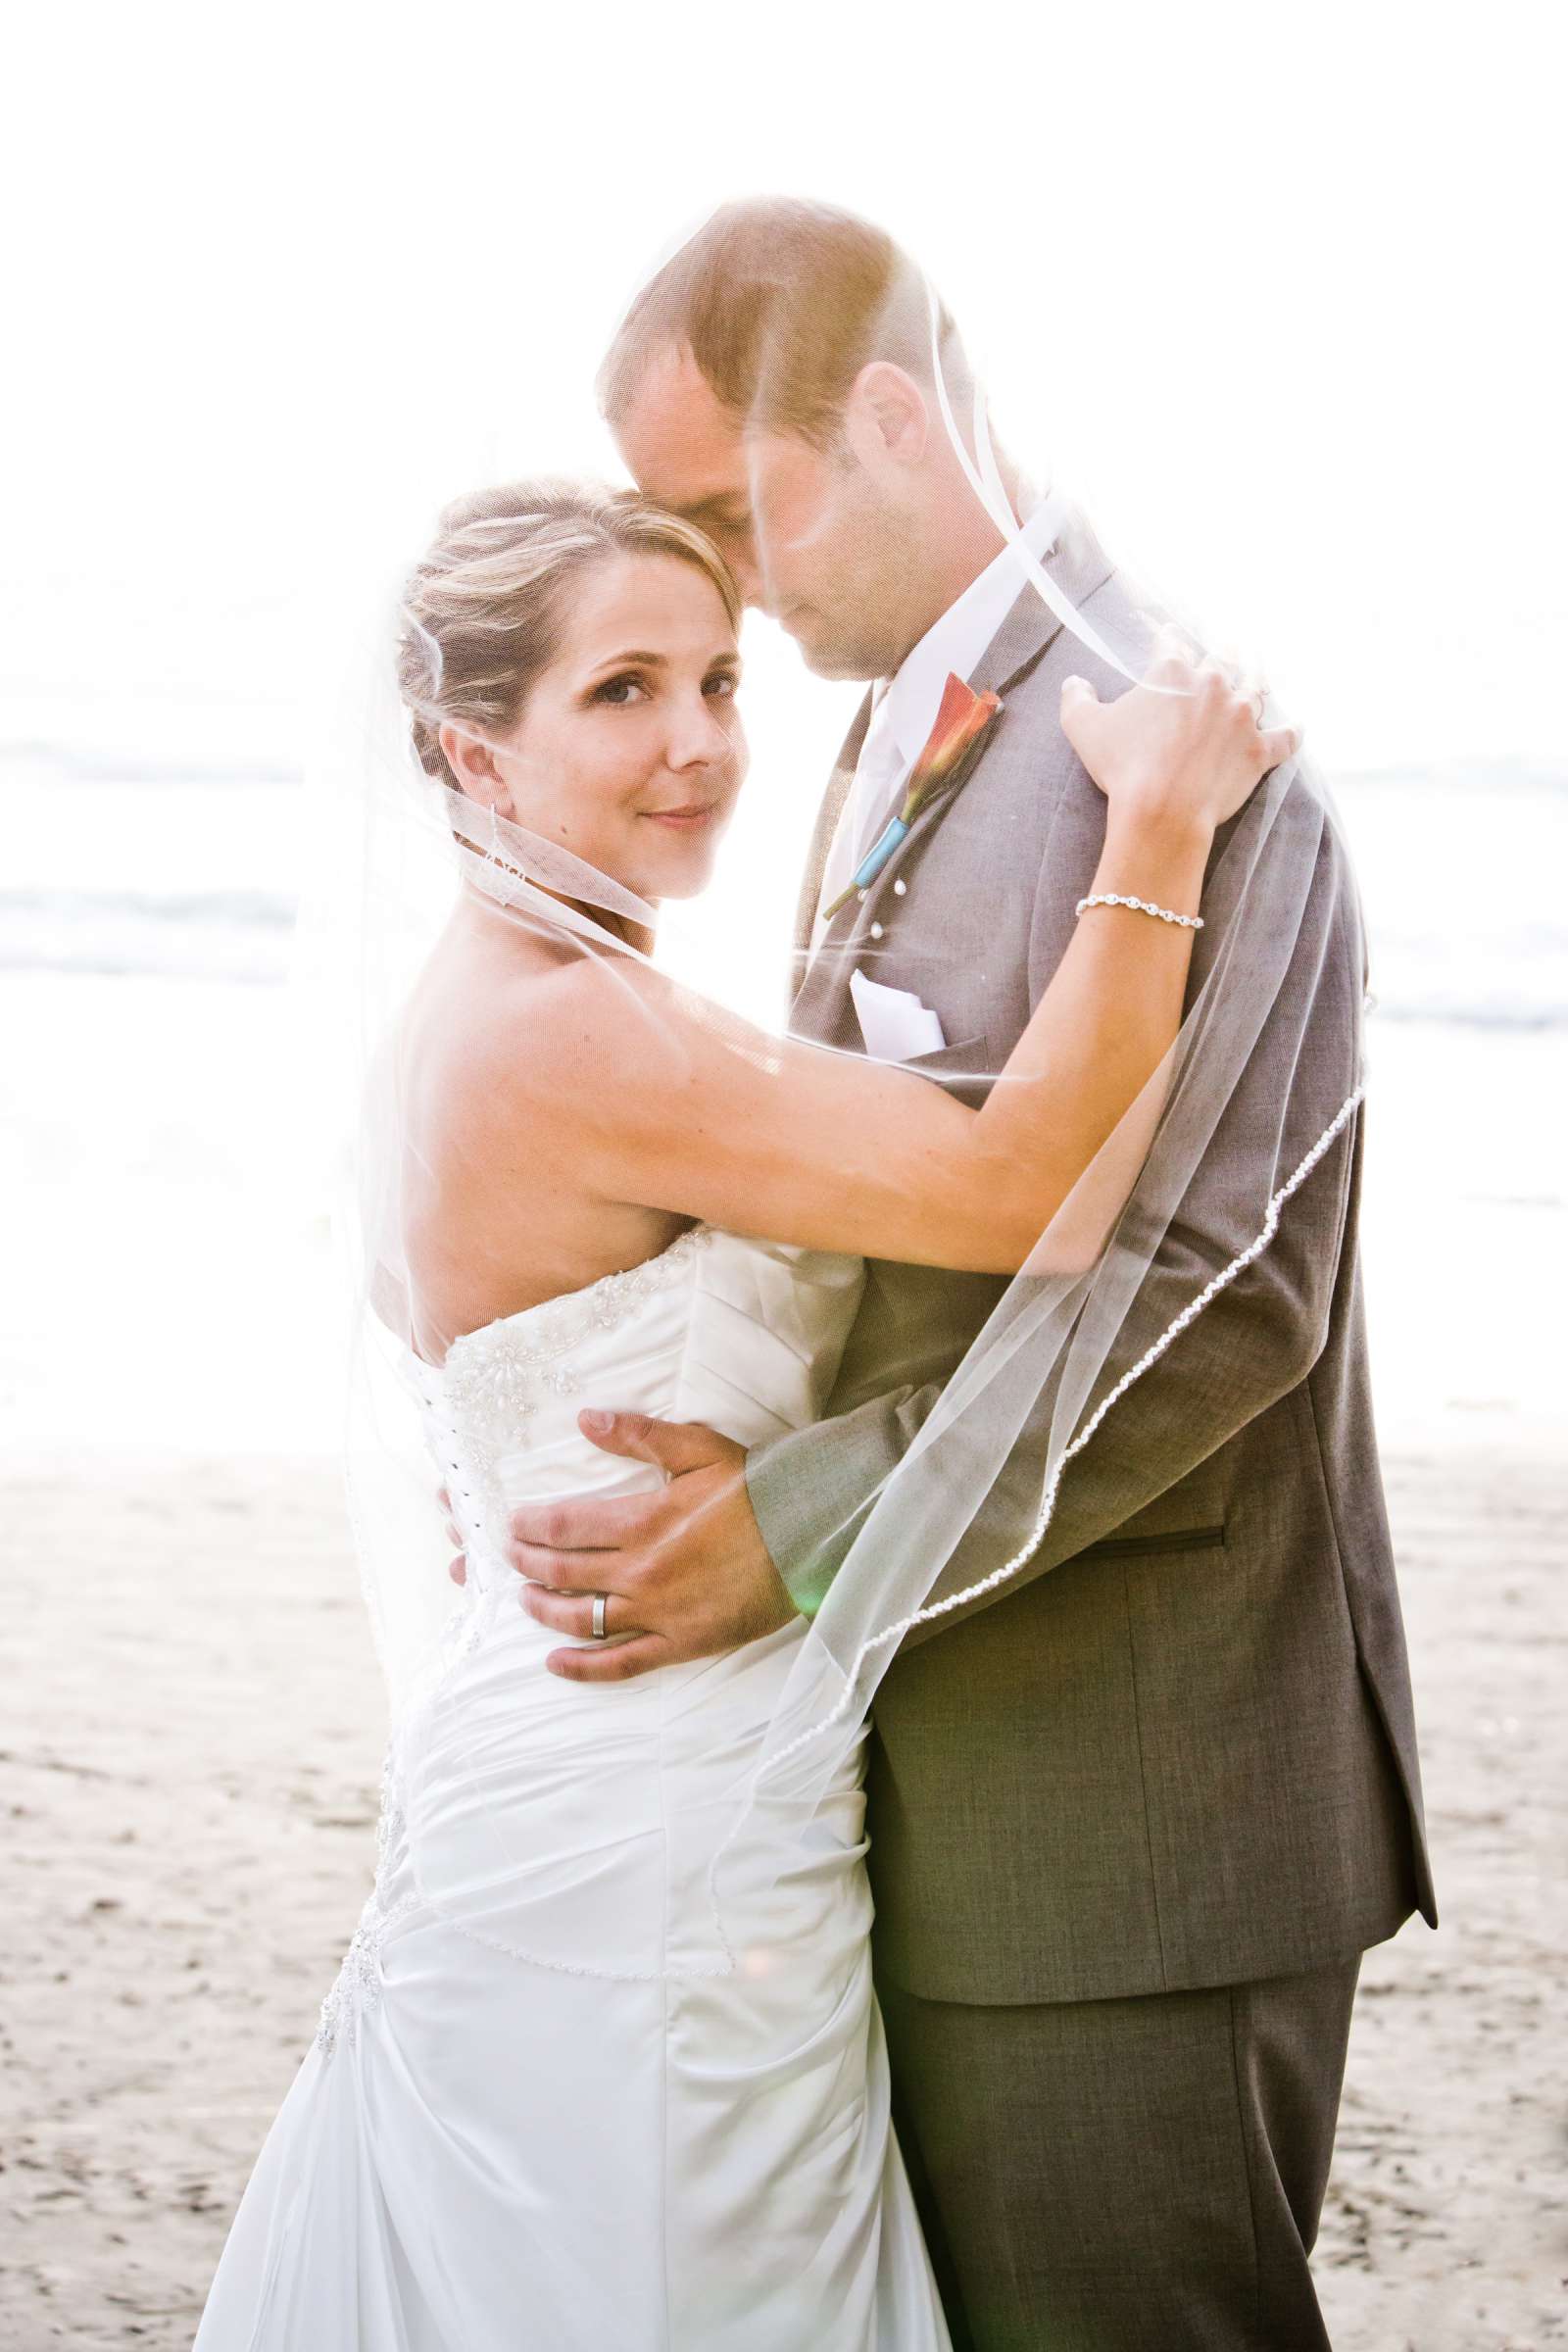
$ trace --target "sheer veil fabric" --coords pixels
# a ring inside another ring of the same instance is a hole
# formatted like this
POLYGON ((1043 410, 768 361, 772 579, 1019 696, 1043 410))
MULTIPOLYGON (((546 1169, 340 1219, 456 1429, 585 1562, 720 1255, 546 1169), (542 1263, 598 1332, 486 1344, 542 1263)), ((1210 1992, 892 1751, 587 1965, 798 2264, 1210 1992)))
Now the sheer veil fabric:
MULTIPOLYGON (((1274 1249, 1298 1191, 1357 1116, 1361 1079, 1320 1132, 1301 1138, 1286 1081, 1259 1133, 1255 1102, 1235 1177, 1241 1249, 1219 1259, 1197 1250, 1187 1292, 1151 1326, 1149 1276, 1267 1027, 1272 1069, 1297 1068, 1312 997, 1287 980, 1361 930, 1324 782, 1300 755, 1269 775, 1219 837, 1203 896, 1205 930, 1184 1025, 1166 1065, 1053 1220, 864 1515, 818 1612, 806 1631, 764 1738, 727 1797, 734 1817, 711 1873, 712 1967, 738 1966, 729 1921, 744 1915, 752 1959, 773 1889, 744 1884, 754 1856, 779 1854, 783 1840, 747 1835, 757 1809, 806 1823, 842 1778, 883 1673, 911 1630, 983 1601, 1024 1572, 1082 1452, 1138 1442, 1123 1401, 1154 1360, 1180 1357, 1186 1334, 1215 1297, 1274 1249)), ((400 617, 389 611, 373 686, 350 696, 324 761, 321 828, 338 847, 323 899, 350 1063, 363 1109, 344 1219, 352 1264, 350 1486, 366 1594, 390 1690, 415 1862, 419 1861, 421 1759, 438 1734, 441 1683, 463 1639, 468 1604, 454 1597, 415 1375, 459 1334, 416 1330, 405 1251, 407 1180, 417 1160, 419 1117, 398 1021, 410 984, 460 888, 476 890, 521 928, 620 974, 648 962, 659 913, 616 881, 431 779, 418 764, 391 686, 391 645, 400 617)), ((1148 668, 1149 629, 1102 601, 1091 614, 1020 541, 978 393, 963 419, 946 382, 939 308, 929 297, 936 404, 976 499, 1016 553, 1020 591, 1039 595, 1084 648, 1084 667, 1105 695, 1148 668)), ((442 1903, 505 1948, 580 1972, 625 1973, 612 1932, 602 1949, 553 1950, 548 1916, 553 1888, 501 1809, 463 1885, 445 1862, 442 1903)), ((766 1061, 768 1040, 715 1005, 703 1011, 731 1052, 766 1061)), ((1350 1067, 1361 1068, 1360 1004, 1350 1067)))

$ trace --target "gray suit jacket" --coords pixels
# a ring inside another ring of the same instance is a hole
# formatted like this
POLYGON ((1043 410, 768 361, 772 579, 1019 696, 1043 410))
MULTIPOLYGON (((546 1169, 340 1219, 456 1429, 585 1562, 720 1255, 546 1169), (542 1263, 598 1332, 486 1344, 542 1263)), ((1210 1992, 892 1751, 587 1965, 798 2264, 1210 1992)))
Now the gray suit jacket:
MULTIPOLYGON (((1386 1938, 1416 1904, 1434 1921, 1406 1657, 1372 1425, 1356 1239, 1361 1135, 1357 1117, 1290 1203, 1275 1242, 1142 1381, 1068 1473, 1042 1548, 1003 1592, 909 1638, 875 1698, 870 1819, 879 1969, 929 1998, 997 2003, 1096 1999, 1305 1972, 1386 1938)), ((1106 699, 1124 686, 1025 590, 973 677, 1002 693, 1005 714, 961 791, 930 805, 863 903, 850 903, 807 960, 816 876, 866 721, 863 708, 835 768, 803 896, 793 1028, 825 1044, 861 1049, 848 979, 856 965, 934 1007, 950 1044, 910 1064, 977 1099, 955 1072, 1001 1069, 1061 956, 1103 842, 1104 805, 1056 723, 1061 679, 1076 669, 1106 699)), ((795 1595, 809 1607, 841 1562, 876 1485, 899 1458, 1004 1286, 996 1279, 874 1260, 827 1420, 752 1452, 747 1482, 765 1543, 795 1595)), ((1125 1337, 1128 1363, 1251 1237, 1225 1174, 1275 1140, 1288 1102, 1282 1168, 1295 1166, 1353 1088, 1355 1018, 1365 978, 1345 906, 1343 843, 1329 831, 1286 992, 1310 1000, 1304 1046, 1294 1070, 1269 1025, 1161 1250, 1125 1337)), ((1041 1493, 1044 1404, 936 1591, 959 1590, 1004 1558, 1041 1493)), ((1090 616, 1134 626, 1126 592, 1085 530, 1072 525, 1052 566, 1090 616)), ((1200 984, 1215 942, 1199 936, 1192 986, 1200 984)))

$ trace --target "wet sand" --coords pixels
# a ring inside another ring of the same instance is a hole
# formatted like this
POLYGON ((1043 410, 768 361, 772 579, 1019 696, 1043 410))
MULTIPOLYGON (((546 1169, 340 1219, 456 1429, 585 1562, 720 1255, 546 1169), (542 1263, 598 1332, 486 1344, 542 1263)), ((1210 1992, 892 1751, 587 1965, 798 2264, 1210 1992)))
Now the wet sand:
MULTIPOLYGON (((0 1481, 5 1691, 0 1786, 9 1847, 0 2008, 0 2347, 26 2352, 50 2345, 185 2347, 247 2170, 310 2035, 368 1885, 383 1717, 335 1473, 318 1462, 157 1459, 66 1461, 0 1481)), ((1568 2342, 1568 2046, 1562 2029, 1568 1938, 1568 1712, 1561 1693, 1568 1653, 1568 1472, 1544 1439, 1449 1432, 1390 1453, 1389 1481, 1412 1649, 1444 1925, 1436 1937, 1417 1922, 1367 1960, 1352 2039, 1337 2164, 1316 2263, 1339 2352, 1525 2352, 1568 2342)))

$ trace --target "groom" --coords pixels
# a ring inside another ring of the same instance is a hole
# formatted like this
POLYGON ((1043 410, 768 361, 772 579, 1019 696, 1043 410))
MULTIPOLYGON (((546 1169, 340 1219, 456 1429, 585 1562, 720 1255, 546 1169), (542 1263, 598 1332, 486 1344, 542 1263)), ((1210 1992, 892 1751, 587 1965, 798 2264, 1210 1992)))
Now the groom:
MULTIPOLYGON (((900 2128, 957 2343, 1058 2352, 1294 2352, 1327 2344, 1307 2267, 1325 2190, 1359 1955, 1431 1902, 1406 1661, 1371 1422, 1357 1256, 1360 1121, 1351 1123, 1290 1203, 1276 1240, 1130 1393, 1117 1444, 1092 1445, 1073 1465, 1040 1549, 1001 1592, 908 1639, 877 1693, 869 1783, 878 1979, 901 2102, 900 2128)), ((1103 833, 1103 807, 1057 726, 1061 680, 1076 669, 1107 696, 1122 686, 1026 585, 965 483, 937 411, 920 274, 878 229, 826 207, 770 200, 721 210, 647 286, 614 339, 600 385, 608 418, 642 488, 704 525, 818 675, 891 681, 852 726, 819 816, 799 920, 795 1030, 836 1047, 889 1053, 868 1028, 906 1025, 895 1054, 939 1078, 1001 1068, 1063 950, 1103 833), (821 917, 899 800, 951 671, 1000 693, 1007 713, 961 791, 931 806, 868 890, 821 917), (943 1046, 909 1028, 911 998, 938 1019, 943 1046)), ((587 1500, 519 1512, 514 1530, 534 1614, 556 1623, 556 1587, 628 1592, 649 1639, 559 1661, 585 1680, 730 1647, 817 1605, 865 1512, 1002 1291, 991 1278, 874 1261, 828 1420, 745 1453, 710 1432, 610 1416, 597 1440, 671 1474, 635 1515, 587 1500)), ((1351 1091, 1359 956, 1342 921, 1343 848, 1330 832, 1284 999, 1160 1250, 1131 1329, 1134 1356, 1251 1237, 1226 1174, 1258 1159, 1292 1169, 1351 1091)), ((1136 623, 1123 584, 1079 522, 1003 471, 1034 550, 1091 622, 1124 641, 1136 623)), ((983 1576, 1040 1494, 1040 1433, 1028 1429, 937 1592, 983 1576)), ((956 414, 967 416, 963 349, 945 320, 943 359, 956 414)), ((1213 951, 1200 935, 1195 989, 1213 951)))

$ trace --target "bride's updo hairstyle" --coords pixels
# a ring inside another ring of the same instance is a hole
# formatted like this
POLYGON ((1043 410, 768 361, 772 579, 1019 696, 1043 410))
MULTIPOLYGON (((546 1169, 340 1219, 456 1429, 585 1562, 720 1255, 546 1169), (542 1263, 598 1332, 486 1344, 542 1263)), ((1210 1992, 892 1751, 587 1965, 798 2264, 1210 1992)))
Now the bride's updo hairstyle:
POLYGON ((697 527, 633 493, 590 483, 539 480, 479 491, 451 504, 441 514, 436 537, 406 583, 397 652, 397 679, 418 760, 427 775, 450 789, 462 789, 439 745, 440 727, 450 722, 489 738, 504 736, 516 722, 531 687, 558 652, 573 584, 593 564, 617 555, 670 557, 699 567, 710 579, 737 633, 742 610, 737 584, 718 550, 697 527))

